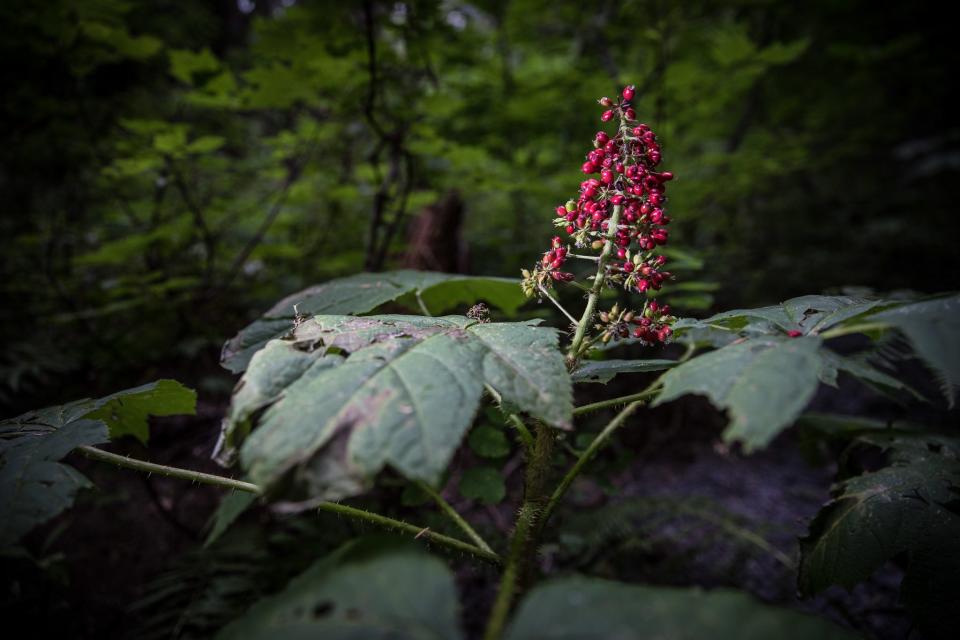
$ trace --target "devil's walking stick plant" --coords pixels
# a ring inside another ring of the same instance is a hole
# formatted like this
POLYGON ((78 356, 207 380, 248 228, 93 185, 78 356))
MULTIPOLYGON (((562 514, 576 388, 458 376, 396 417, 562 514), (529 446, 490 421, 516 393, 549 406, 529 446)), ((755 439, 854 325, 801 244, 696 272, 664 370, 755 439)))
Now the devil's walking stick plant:
MULTIPOLYGON (((74 449, 101 463, 235 490, 216 515, 210 545, 254 502, 281 517, 306 511, 388 530, 498 571, 498 589, 483 633, 486 639, 701 637, 847 637, 845 632, 815 619, 761 605, 740 594, 645 587, 578 577, 538 585, 538 552, 573 480, 645 403, 662 404, 686 394, 702 394, 731 416, 722 438, 748 452, 765 446, 798 419, 822 437, 880 449, 890 454, 890 467, 839 484, 833 501, 817 516, 801 546, 798 585, 808 595, 835 584, 850 586, 896 555, 911 557, 903 597, 932 638, 948 613, 925 604, 931 593, 948 603, 954 570, 928 559, 959 556, 960 521, 948 505, 960 490, 960 448, 955 439, 893 424, 801 415, 819 386, 850 375, 886 393, 920 395, 890 373, 890 353, 916 355, 934 371, 951 403, 960 377, 960 297, 913 301, 809 295, 766 308, 723 312, 705 320, 677 319, 654 295, 672 277, 659 250, 668 240, 665 192, 672 173, 659 170, 661 145, 649 126, 635 122, 632 85, 616 101, 603 97, 601 119, 617 129, 598 132, 581 168, 587 176, 575 197, 556 209, 558 236, 517 288, 516 280, 409 271, 354 275, 312 287, 284 299, 224 346, 222 365, 243 377, 236 386, 213 457, 242 476, 235 478, 164 466, 102 450, 97 445, 128 435, 147 441, 147 416, 191 412, 196 394, 171 380, 24 414, 0 424, 0 552, 69 505, 88 480, 60 460, 74 449), (504 480, 490 466, 448 475, 448 468, 469 431, 468 445, 479 456, 503 457, 518 448, 525 466, 522 498, 508 535, 459 508, 452 491, 469 498, 505 494, 504 480), (386 471, 431 501, 447 525, 420 526, 429 515, 381 500, 381 513, 341 502, 369 494, 386 471), (624 395, 573 406, 573 383, 605 383, 616 375, 657 372, 659 376, 624 395), (530 297, 548 298, 569 322, 565 332, 531 322, 492 321, 484 300, 509 317, 530 297), (678 360, 596 359, 597 351, 621 341, 650 347, 680 340, 687 350, 678 360), (611 409, 617 411, 579 451, 558 441, 563 433, 583 429, 583 417, 611 409), (860 334, 870 346, 853 356, 831 350, 826 341, 852 333, 860 334), (581 314, 563 307, 556 289, 569 285, 586 294, 581 314), (424 315, 367 315, 388 302, 424 315), (617 303, 602 309, 605 289, 623 289, 617 303), (471 471, 482 486, 464 490, 471 471), (575 259, 589 266, 579 283, 575 259), (562 475, 553 466, 562 458, 569 465, 562 475), (437 315, 470 307, 467 315, 437 315), (500 409, 479 413, 484 401, 500 409)), ((269 638, 308 633, 333 640, 347 637, 460 638, 452 574, 440 561, 387 546, 373 552, 361 542, 347 544, 305 570, 282 591, 234 614, 218 638, 269 638)), ((792 568, 784 553, 753 534, 741 535, 792 568)))

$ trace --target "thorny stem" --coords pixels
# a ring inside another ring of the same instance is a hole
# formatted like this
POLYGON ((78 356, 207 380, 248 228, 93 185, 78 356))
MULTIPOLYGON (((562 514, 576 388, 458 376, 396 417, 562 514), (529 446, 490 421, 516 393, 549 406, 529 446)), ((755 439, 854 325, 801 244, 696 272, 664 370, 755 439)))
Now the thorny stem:
POLYGON ((604 245, 598 260, 598 266, 583 314, 579 322, 567 355, 568 367, 573 368, 580 355, 580 350, 604 285, 606 265, 613 248, 615 238, 622 206, 615 205, 609 223, 604 245))
POLYGON ((620 411, 582 453, 574 464, 561 481, 549 499, 543 511, 541 524, 546 523, 559 502, 563 497, 570 485, 583 468, 606 442, 615 430, 619 428, 633 412, 643 404, 644 400, 634 400, 620 411))
MULTIPOLYGON (((452 550, 468 553, 482 560, 498 566, 502 563, 501 558, 489 549, 481 548, 454 538, 433 532, 429 529, 360 509, 332 502, 323 502, 318 505, 319 510, 335 513, 373 524, 385 528, 411 534, 452 550)), ((263 493, 262 488, 255 484, 226 477, 152 463, 109 452, 90 446, 82 446, 77 449, 89 458, 133 470, 243 491, 259 495, 263 493)))
POLYGON ((532 435, 521 418, 515 414, 508 414, 508 420, 517 431, 526 448, 529 450, 534 446, 534 441, 532 435))
POLYGON ((90 458, 130 469, 204 484, 208 484, 257 494, 261 494, 261 488, 254 484, 226 477, 157 464, 109 452, 90 446, 81 446, 77 449, 84 455, 90 458))
POLYGON ((497 566, 502 565, 502 559, 496 554, 492 552, 454 538, 433 532, 430 529, 411 524, 372 512, 332 502, 323 502, 317 508, 322 511, 335 513, 370 523, 383 528, 412 534, 416 539, 423 539, 437 544, 452 550, 464 552, 497 566))
POLYGON ((519 511, 500 585, 485 631, 484 640, 498 640, 501 636, 508 616, 518 593, 529 580, 539 540, 541 516, 546 498, 545 484, 549 469, 554 440, 549 426, 537 424, 535 445, 529 452, 525 484, 525 496, 519 511))
POLYGON ((468 537, 481 549, 488 552, 493 553, 492 549, 486 542, 466 520, 443 498, 441 494, 428 484, 422 481, 418 480, 414 482, 419 489, 431 497, 450 519, 461 528, 468 537))

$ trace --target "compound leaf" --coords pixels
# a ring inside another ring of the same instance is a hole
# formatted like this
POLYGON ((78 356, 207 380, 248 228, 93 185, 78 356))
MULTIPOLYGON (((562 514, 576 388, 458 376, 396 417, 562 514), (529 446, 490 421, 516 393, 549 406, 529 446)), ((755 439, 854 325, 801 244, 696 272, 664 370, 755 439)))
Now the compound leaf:
POLYGON ((258 425, 243 445, 239 456, 254 482, 269 486, 294 469, 306 481, 312 498, 337 499, 362 492, 380 469, 388 465, 407 477, 436 483, 472 422, 485 385, 493 386, 503 399, 559 428, 569 425, 572 409, 570 385, 553 330, 524 323, 483 324, 461 316, 430 318, 415 316, 317 316, 299 325, 291 342, 276 341, 256 355, 240 384, 224 426, 223 440, 234 445, 241 441, 252 420, 258 425), (345 358, 330 351, 347 352, 345 358))
POLYGON ((254 353, 272 339, 281 337, 291 332, 298 314, 302 316, 347 314, 354 315, 367 313, 388 302, 397 301, 413 310, 425 306, 430 313, 442 313, 456 306, 486 301, 512 315, 525 300, 516 280, 501 278, 477 277, 431 272, 403 270, 376 274, 362 273, 313 286, 284 298, 256 321, 242 330, 224 345, 221 360, 222 366, 235 373, 243 372, 254 353))

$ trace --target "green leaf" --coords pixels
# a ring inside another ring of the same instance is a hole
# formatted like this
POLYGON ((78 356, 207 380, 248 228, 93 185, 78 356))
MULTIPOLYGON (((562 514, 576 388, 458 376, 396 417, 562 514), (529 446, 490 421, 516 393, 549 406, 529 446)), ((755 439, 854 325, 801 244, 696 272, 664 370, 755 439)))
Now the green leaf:
POLYGON ((334 499, 359 494, 386 464, 409 478, 436 483, 472 422, 486 384, 492 386, 505 400, 561 429, 571 424, 572 395, 555 330, 522 323, 479 323, 464 317, 427 318, 418 316, 317 316, 298 325, 292 342, 274 341, 256 355, 240 384, 226 418, 219 456, 227 461, 253 422, 258 425, 242 445, 239 458, 255 483, 268 486, 295 469, 315 498, 334 499), (346 351, 345 358, 330 351, 346 351))
POLYGON ((211 519, 210 531, 204 542, 204 547, 211 546, 255 501, 257 496, 252 493, 241 491, 234 491, 225 495, 211 519))
POLYGON ((274 340, 254 354, 246 373, 236 386, 226 417, 226 423, 231 427, 224 432, 214 451, 214 459, 226 466, 234 463, 237 445, 250 433, 252 416, 276 401, 284 390, 312 367, 322 368, 335 366, 343 360, 338 356, 328 356, 320 358, 315 354, 303 351, 290 342, 274 340))
POLYGON ((864 358, 853 356, 842 356, 828 349, 821 349, 822 365, 820 375, 821 381, 835 387, 838 373, 842 371, 852 376, 881 393, 896 397, 897 392, 906 392, 923 401, 924 397, 907 384, 885 373, 864 358))
POLYGON ((806 406, 817 388, 822 364, 819 352, 821 341, 811 336, 792 339, 756 339, 730 345, 697 357, 670 370, 663 377, 663 391, 653 404, 656 406, 690 393, 706 395, 716 407, 729 409, 731 421, 724 433, 725 441, 740 441, 747 451, 765 446, 795 419, 806 406))
POLYGON ((508 439, 501 429, 485 424, 481 424, 472 430, 468 439, 468 443, 472 451, 481 457, 490 458, 501 458, 510 453, 510 445, 508 439))
POLYGON ((809 295, 788 300, 778 305, 753 309, 740 309, 723 312, 701 321, 685 319, 677 323, 676 329, 702 329, 711 328, 730 331, 746 336, 780 334, 790 331, 800 331, 804 334, 815 334, 854 318, 865 315, 872 311, 900 303, 891 301, 871 300, 846 296, 829 296, 809 295))
POLYGON ((0 511, 0 548, 14 543, 31 530, 71 506, 78 490, 90 486, 89 481, 73 468, 57 462, 77 447, 102 443, 125 434, 133 434, 145 441, 147 430, 147 415, 171 415, 175 413, 193 413, 196 393, 171 380, 163 380, 96 399, 83 399, 67 404, 28 412, 0 423, 0 511))
POLYGON ((906 335, 917 355, 938 374, 945 397, 952 408, 955 401, 957 387, 960 386, 960 296, 953 296, 904 305, 869 316, 869 321, 882 323, 897 328, 906 335))
POLYGON ((72 505, 76 494, 81 489, 91 486, 88 480, 74 468, 57 462, 78 446, 98 444, 109 440, 107 428, 102 421, 80 418, 69 405, 30 413, 0 424, 0 496, 0 548, 5 548, 15 543, 35 527, 47 521, 72 505))
POLYGON ((834 584, 849 588, 866 579, 889 559, 905 553, 908 565, 902 586, 903 596, 921 628, 933 637, 945 637, 960 621, 955 605, 960 599, 958 541, 960 537, 960 518, 955 507, 960 488, 960 462, 957 441, 929 435, 880 432, 860 436, 862 442, 878 446, 890 453, 891 465, 841 482, 834 489, 833 498, 811 522, 808 535, 801 540, 801 559, 798 583, 801 594, 812 595, 834 584))
POLYGON ((396 300, 415 310, 421 310, 417 295, 432 314, 442 313, 459 305, 469 306, 484 300, 511 315, 526 301, 516 280, 403 270, 376 274, 359 274, 314 286, 284 298, 255 322, 244 329, 224 346, 221 361, 222 366, 235 373, 243 372, 253 353, 262 347, 268 340, 284 336, 292 330, 297 313, 306 316, 314 315, 361 314, 370 312, 382 304, 396 300))
POLYGON ((578 368, 571 373, 571 378, 574 383, 601 383, 605 384, 621 373, 637 373, 661 371, 674 367, 679 363, 672 360, 653 359, 649 360, 612 360, 590 361, 583 362, 578 368))
POLYGON ((404 547, 384 549, 385 540, 374 539, 352 542, 314 565, 292 581, 284 590, 255 604, 247 613, 226 627, 216 636, 218 640, 248 640, 284 638, 321 638, 329 640, 455 640, 462 637, 457 620, 457 590, 452 573, 439 559, 404 547))
POLYGON ((553 581, 534 589, 520 605, 505 635, 505 640, 610 640, 646 640, 652 638, 668 638, 672 640, 699 640, 703 638, 736 638, 740 640, 761 640, 852 639, 856 636, 826 621, 790 610, 762 604, 746 594, 727 589, 705 590, 631 585, 593 578, 572 577, 553 581))
POLYGON ((483 361, 483 379, 499 393, 503 401, 545 421, 550 425, 566 429, 572 428, 572 393, 569 375, 559 351, 558 335, 555 330, 536 326, 531 323, 488 323, 472 325, 469 329, 470 335, 481 343, 486 352, 483 361))
POLYGON ((186 148, 187 152, 200 154, 209 153, 221 148, 226 142, 224 137, 211 135, 209 136, 202 136, 189 143, 186 148))
POLYGON ((506 490, 502 474, 498 469, 490 467, 476 467, 465 471, 459 483, 459 491, 464 497, 477 500, 487 505, 492 505, 500 503, 506 495, 506 490))
POLYGON ((205 48, 199 52, 195 52, 188 50, 182 50, 172 49, 167 52, 170 64, 170 73, 179 80, 187 84, 193 84, 193 75, 199 73, 211 73, 217 71, 220 67, 219 60, 212 54, 210 50, 205 48))
POLYGON ((148 416, 193 415, 196 410, 196 392, 173 380, 164 379, 107 396, 96 401, 98 408, 87 415, 88 418, 101 420, 109 427, 111 439, 116 439, 125 435, 132 435, 145 444, 149 437, 148 416))

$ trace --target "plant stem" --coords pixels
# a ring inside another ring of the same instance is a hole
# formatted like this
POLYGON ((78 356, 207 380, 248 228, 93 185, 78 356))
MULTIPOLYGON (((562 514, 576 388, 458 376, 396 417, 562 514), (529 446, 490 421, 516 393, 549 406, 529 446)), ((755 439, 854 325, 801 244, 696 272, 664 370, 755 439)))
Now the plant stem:
POLYGON ((881 323, 868 323, 870 322, 838 327, 827 331, 819 335, 824 339, 827 339, 855 333, 865 333, 869 331, 888 329, 889 325, 881 323))
POLYGON ((605 243, 599 257, 597 270, 582 317, 579 322, 569 349, 567 357, 568 367, 574 366, 580 354, 580 349, 583 342, 605 281, 605 268, 613 247, 622 206, 616 205, 609 220, 605 243))
POLYGON ((575 326, 578 322, 559 302, 559 301, 552 297, 546 288, 541 285, 538 285, 540 292, 554 304, 575 326))
MULTIPOLYGON (((80 446, 77 450, 89 458, 129 469, 216 486, 262 495, 263 489, 255 484, 221 476, 157 464, 109 452, 90 446, 80 446)), ((502 563, 501 558, 490 550, 475 546, 459 540, 433 532, 428 529, 374 513, 332 502, 323 502, 318 505, 318 510, 336 513, 374 524, 382 527, 412 534, 418 538, 423 538, 450 549, 468 553, 498 566, 502 563)))
POLYGON ((519 511, 498 593, 489 617, 483 640, 498 640, 501 636, 514 601, 521 589, 529 580, 538 544, 541 516, 546 496, 545 487, 554 441, 550 428, 542 424, 537 424, 535 446, 530 450, 527 468, 524 499, 519 511))
POLYGON ((77 448, 86 457, 130 469, 205 484, 213 485, 257 494, 261 494, 261 488, 254 484, 226 477, 179 468, 161 465, 109 452, 90 446, 81 446, 77 448))
POLYGON ((443 498, 441 494, 428 484, 422 481, 418 480, 414 482, 420 490, 429 495, 454 523, 458 525, 471 540, 481 549, 487 552, 494 553, 486 542, 466 520, 443 498))
POLYGON ((375 513, 333 502, 324 502, 317 506, 318 510, 334 513, 370 523, 383 528, 395 530, 411 534, 418 539, 424 539, 453 550, 467 553, 487 562, 498 566, 502 564, 502 559, 495 553, 451 537, 436 533, 427 528, 411 524, 375 513))
POLYGON ((515 427, 525 447, 529 452, 534 443, 533 438, 522 419, 518 415, 511 413, 507 413, 504 409, 501 395, 490 385, 485 383, 485 388, 507 417, 507 421, 515 427))
POLYGON ((641 392, 584 405, 574 408, 573 415, 577 416, 615 406, 621 405, 638 400, 645 400, 656 394, 660 389, 659 380, 649 388, 641 392))
POLYGON ((528 451, 534 446, 534 440, 532 435, 521 418, 515 414, 508 414, 508 420, 515 428, 528 451))
POLYGON ((570 485, 583 468, 606 442, 614 431, 620 427, 633 412, 643 404, 643 400, 634 400, 620 411, 607 425, 580 456, 576 462, 566 474, 549 499, 544 509, 541 524, 546 523, 559 502, 563 497, 570 485))

